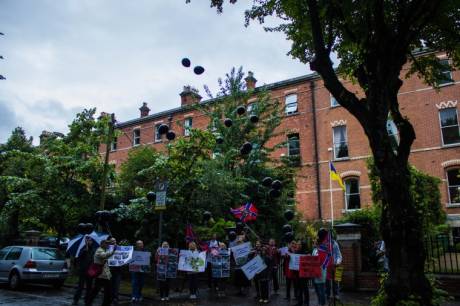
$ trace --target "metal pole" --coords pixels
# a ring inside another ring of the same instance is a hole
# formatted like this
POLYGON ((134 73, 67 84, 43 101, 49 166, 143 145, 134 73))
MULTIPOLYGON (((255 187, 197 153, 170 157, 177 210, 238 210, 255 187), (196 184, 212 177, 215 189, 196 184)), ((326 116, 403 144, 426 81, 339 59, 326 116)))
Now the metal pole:
POLYGON ((329 182, 330 198, 331 222, 331 229, 334 225, 334 218, 333 205, 333 201, 332 184, 332 180, 330 170, 331 172, 331 165, 332 161, 329 161, 329 182))
POLYGON ((163 211, 160 211, 159 214, 159 239, 158 237, 159 242, 159 246, 161 246, 162 240, 162 231, 163 215, 163 211))

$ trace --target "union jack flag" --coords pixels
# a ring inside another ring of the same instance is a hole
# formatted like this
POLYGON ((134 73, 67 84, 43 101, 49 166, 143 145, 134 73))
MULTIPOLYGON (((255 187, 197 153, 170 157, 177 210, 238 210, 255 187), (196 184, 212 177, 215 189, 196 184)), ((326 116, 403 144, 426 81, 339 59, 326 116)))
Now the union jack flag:
POLYGON ((254 204, 249 202, 244 205, 240 207, 235 209, 231 209, 231 212, 235 217, 236 218, 245 223, 249 221, 255 221, 257 217, 258 213, 258 211, 254 204))

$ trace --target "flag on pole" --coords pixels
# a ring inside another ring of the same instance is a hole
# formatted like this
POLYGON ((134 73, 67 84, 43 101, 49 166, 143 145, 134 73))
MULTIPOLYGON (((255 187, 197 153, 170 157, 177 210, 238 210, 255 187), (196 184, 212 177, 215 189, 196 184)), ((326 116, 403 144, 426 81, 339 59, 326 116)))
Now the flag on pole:
POLYGON ((329 162, 329 168, 330 178, 333 180, 337 181, 340 186, 344 191, 345 189, 345 187, 343 182, 340 176, 336 170, 332 162, 329 162))
POLYGON ((240 221, 245 222, 245 223, 249 221, 255 221, 257 217, 258 211, 254 204, 249 202, 244 205, 236 209, 231 209, 231 213, 236 217, 234 218, 240 219, 240 221))

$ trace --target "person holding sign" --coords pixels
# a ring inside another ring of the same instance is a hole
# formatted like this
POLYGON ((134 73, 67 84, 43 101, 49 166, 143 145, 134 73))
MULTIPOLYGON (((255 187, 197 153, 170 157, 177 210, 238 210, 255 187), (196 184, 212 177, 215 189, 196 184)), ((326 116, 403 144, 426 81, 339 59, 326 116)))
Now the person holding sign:
MULTIPOLYGON (((309 291, 308 284, 309 278, 304 275, 303 274, 301 268, 302 268, 300 262, 302 262, 303 257, 307 257, 305 256, 301 256, 299 261, 299 272, 297 282, 297 303, 295 306, 309 305, 309 299, 310 299, 309 295, 309 291)), ((297 253, 302 254, 307 254, 309 253, 307 249, 308 248, 306 242, 302 242, 299 249, 297 253)))
POLYGON ((280 264, 280 252, 276 246, 276 242, 273 238, 269 240, 269 254, 272 260, 273 266, 273 268, 271 272, 271 278, 273 283, 273 287, 274 293, 275 295, 279 294, 277 292, 279 289, 278 272, 278 268, 280 264))
POLYGON ((169 301, 169 278, 166 277, 166 272, 167 266, 166 259, 169 254, 169 243, 165 241, 161 244, 161 248, 158 248, 155 256, 155 260, 157 265, 157 277, 160 293, 160 297, 161 301, 169 301), (160 264, 162 269, 161 272, 161 277, 160 274, 160 264), (163 276, 164 273, 164 278, 163 276))
MULTIPOLYGON (((119 290, 121 281, 122 271, 121 272, 122 267, 120 266, 110 266, 111 278, 112 298, 112 302, 115 306, 116 305, 118 304, 119 294, 119 290)), ((117 241, 115 237, 109 237, 110 239, 110 243, 113 247, 114 252, 115 251, 117 247, 117 241)))
MULTIPOLYGON (((234 261, 234 268, 235 274, 234 279, 235 285, 238 289, 238 293, 237 294, 241 296, 245 295, 247 290, 250 285, 250 281, 249 281, 244 273, 241 268, 247 261, 247 256, 243 257, 236 257, 236 254, 232 247, 232 252, 233 256, 232 257, 234 261)), ((246 244, 246 240, 245 235, 240 235, 237 239, 235 248, 236 247, 238 247, 242 246, 246 244)), ((249 246, 250 248, 250 242, 249 244, 248 242, 249 246)))
POLYGON ((325 305, 326 303, 326 281, 328 278, 328 271, 332 266, 334 262, 332 250, 332 246, 330 242, 330 236, 328 231, 324 229, 320 229, 317 234, 318 236, 315 248, 313 249, 312 256, 318 256, 321 266, 321 275, 314 278, 314 284, 316 293, 318 298, 318 302, 320 306, 325 305))
MULTIPOLYGON (((133 272, 131 272, 132 290, 132 301, 135 302, 142 301, 143 297, 142 296, 142 291, 144 284, 145 272, 143 266, 140 266, 140 267, 139 271, 133 272)), ((143 241, 139 240, 136 243, 135 251, 144 252, 144 245, 143 241)))
MULTIPOLYGON (((189 281, 190 299, 194 301, 197 297, 198 283, 198 272, 193 272, 189 271, 188 270, 187 275, 189 281)), ((190 242, 189 245, 189 251, 191 251, 194 256, 198 257, 199 253, 195 242, 190 242)))
POLYGON ((290 255, 288 254, 295 254, 297 251, 297 245, 296 241, 293 241, 289 243, 288 251, 283 257, 284 261, 283 262, 283 267, 284 273, 286 280, 286 295, 285 299, 290 301, 291 295, 291 287, 294 287, 294 294, 297 298, 298 293, 297 292, 297 283, 296 281, 298 277, 298 271, 289 269, 290 259, 290 255))
POLYGON ((260 241, 257 241, 255 250, 252 252, 250 257, 260 256, 267 267, 255 275, 254 279, 257 292, 257 296, 259 299, 259 303, 267 304, 269 301, 269 285, 271 273, 273 266, 271 257, 269 255, 269 251, 267 247, 262 245, 260 241))

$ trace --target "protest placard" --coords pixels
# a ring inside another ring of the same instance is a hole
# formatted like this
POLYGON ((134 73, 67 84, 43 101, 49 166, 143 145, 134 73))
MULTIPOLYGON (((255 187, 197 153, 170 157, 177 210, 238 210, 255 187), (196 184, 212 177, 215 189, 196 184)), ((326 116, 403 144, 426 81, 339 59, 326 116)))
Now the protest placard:
MULTIPOLYGON (((127 264, 131 262, 132 261, 133 251, 133 246, 117 246, 117 247, 114 253, 108 260, 108 265, 111 266, 122 266, 127 264)), ((109 246, 109 252, 113 251, 113 246, 109 246)))
POLYGON ((179 249, 169 248, 160 248, 158 251, 157 275, 157 280, 165 280, 168 278, 176 278, 177 276, 178 251, 179 249))
POLYGON ((298 254, 288 253, 289 257, 289 270, 293 270, 297 271, 299 270, 299 266, 300 258, 301 256, 305 256, 305 254, 298 254))
POLYGON ((287 254, 288 252, 288 247, 283 247, 279 249, 281 256, 283 256, 287 254))
POLYGON ((247 262, 247 257, 249 254, 251 250, 251 245, 250 241, 245 243, 241 244, 235 246, 231 248, 231 252, 233 253, 234 258, 237 265, 241 265, 247 262))
POLYGON ((218 252, 211 252, 211 257, 212 277, 215 278, 226 278, 230 277, 230 252, 227 250, 218 250, 218 252))
POLYGON ((132 261, 130 262, 129 267, 129 271, 132 272, 149 272, 150 270, 150 261, 151 253, 149 252, 133 251, 132 261))
POLYGON ((206 267, 206 252, 193 252, 189 250, 180 250, 179 257, 178 270, 182 271, 193 272, 204 272, 206 267))
POLYGON ((247 278, 249 280, 253 279, 256 274, 261 272, 262 271, 267 268, 267 267, 263 260, 260 256, 256 256, 244 265, 241 268, 243 272, 247 278))
POLYGON ((320 261, 319 256, 318 256, 304 255, 306 256, 301 256, 299 262, 299 276, 302 278, 320 278, 322 274, 321 271, 321 265, 320 261))

